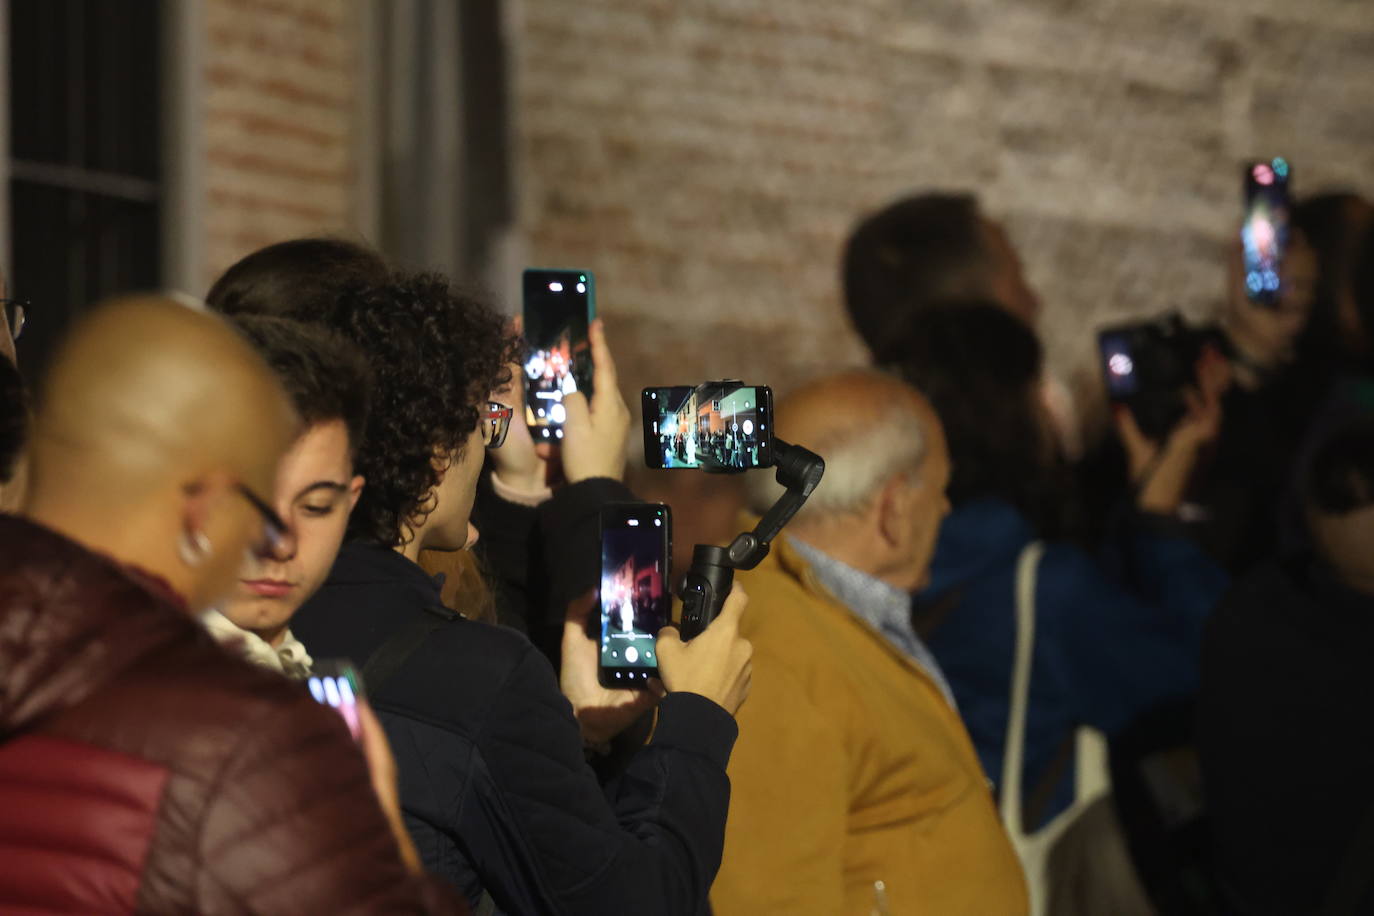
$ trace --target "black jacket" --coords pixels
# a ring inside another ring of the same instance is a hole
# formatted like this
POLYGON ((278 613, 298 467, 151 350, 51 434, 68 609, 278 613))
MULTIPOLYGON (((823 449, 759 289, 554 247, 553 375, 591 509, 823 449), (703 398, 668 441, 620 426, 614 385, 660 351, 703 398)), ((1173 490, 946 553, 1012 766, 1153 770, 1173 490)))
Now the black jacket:
MULTIPOLYGON (((604 791, 584 759, 580 732, 547 659, 520 633, 462 619, 438 627, 371 698, 396 753, 406 822, 428 867, 458 884, 475 904, 484 888, 508 913, 700 913, 720 862, 730 787, 724 770, 737 732, 733 718, 716 704, 693 694, 672 694, 663 701, 652 742, 635 755, 623 775, 604 791)), ((316 658, 345 657, 362 667, 381 645, 439 603, 439 587, 417 566, 389 549, 353 543, 344 548, 325 587, 297 614, 292 627, 316 658)), ((595 503, 587 484, 576 486, 550 510, 595 503)), ((576 586, 561 571, 553 576, 559 592, 576 586)))
MULTIPOLYGON (((1356 874, 1368 874, 1368 849, 1355 851, 1356 836, 1374 822, 1374 718, 1369 712, 1374 676, 1368 657, 1374 638, 1374 597, 1347 590, 1318 567, 1298 562, 1261 568, 1237 583, 1210 620, 1204 649, 1199 710, 1199 749, 1219 877, 1237 913, 1294 915, 1320 912, 1330 885, 1353 854, 1356 874)), ((1374 881, 1366 881, 1361 912, 1374 912, 1374 881)))

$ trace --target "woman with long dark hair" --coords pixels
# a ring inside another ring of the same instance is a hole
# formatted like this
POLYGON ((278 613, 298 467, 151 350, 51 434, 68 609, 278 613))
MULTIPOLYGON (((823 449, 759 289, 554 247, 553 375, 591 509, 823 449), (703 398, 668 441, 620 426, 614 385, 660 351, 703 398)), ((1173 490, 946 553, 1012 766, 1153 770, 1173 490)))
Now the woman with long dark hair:
POLYGON ((1083 724, 1112 734, 1159 702, 1195 690, 1202 623, 1224 584, 1224 575, 1178 532, 1172 519, 1199 449, 1216 430, 1216 406, 1192 399, 1193 408, 1163 444, 1149 443, 1127 414, 1117 418, 1138 478, 1134 500, 1110 562, 1062 536, 1074 527, 1074 496, 1058 455, 1041 391, 1042 352, 1033 331, 995 304, 962 302, 934 306, 912 315, 887 360, 932 401, 944 426, 953 466, 949 494, 953 510, 942 526, 931 571, 931 585, 922 595, 930 646, 948 678, 987 773, 1002 784, 1017 626, 1017 577, 1032 582, 1034 637, 1021 779, 1026 824, 1036 828, 1067 808, 1074 797, 1075 774, 1071 754, 1063 765, 1055 760, 1083 724), (1039 543, 1045 548, 1037 564, 1028 548, 1039 543))

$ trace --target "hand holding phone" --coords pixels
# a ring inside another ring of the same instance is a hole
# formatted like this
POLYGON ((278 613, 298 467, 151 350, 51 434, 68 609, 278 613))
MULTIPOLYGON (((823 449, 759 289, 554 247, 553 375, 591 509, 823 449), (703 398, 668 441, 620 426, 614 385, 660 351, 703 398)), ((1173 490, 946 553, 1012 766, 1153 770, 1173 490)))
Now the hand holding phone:
POLYGON ((566 416, 561 454, 563 472, 568 484, 599 477, 621 480, 624 471, 630 423, 629 410, 619 389, 616 368, 606 340, 602 322, 598 319, 591 324, 589 334, 591 354, 596 367, 598 382, 595 392, 588 399, 580 391, 567 396, 564 401, 566 416))
POLYGON ((751 688, 752 668, 752 643, 740 634, 739 629, 748 598, 737 581, 724 603, 720 614, 704 631, 689 642, 683 642, 677 632, 669 629, 658 642, 663 684, 668 691, 695 693, 714 701, 733 716, 746 700, 751 688))

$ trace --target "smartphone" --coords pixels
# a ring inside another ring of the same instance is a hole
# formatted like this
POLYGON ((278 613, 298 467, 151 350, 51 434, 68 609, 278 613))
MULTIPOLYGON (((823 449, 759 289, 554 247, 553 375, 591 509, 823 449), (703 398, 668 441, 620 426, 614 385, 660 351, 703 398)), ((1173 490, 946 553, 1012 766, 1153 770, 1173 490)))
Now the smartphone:
POLYGON ((589 324, 595 316, 594 278, 590 271, 528 268, 523 272, 523 328, 528 347, 525 363, 526 421, 536 442, 561 440, 566 416, 563 399, 567 395, 579 390, 590 398, 592 391, 592 364, 589 339, 589 324))
POLYGON ((642 393, 642 405, 646 463, 650 468, 661 469, 685 468, 732 472, 771 466, 773 445, 773 406, 771 389, 766 386, 747 386, 735 380, 691 386, 645 388, 642 393))
POLYGON ((1292 168, 1285 159, 1277 157, 1269 161, 1253 162, 1246 167, 1244 186, 1244 218, 1241 231, 1243 254, 1243 276, 1248 297, 1257 304, 1276 306, 1281 299, 1281 266, 1288 241, 1291 204, 1289 189, 1292 168))
POLYGON ((324 660, 313 663, 312 670, 306 681, 310 693, 317 702, 334 708, 343 718, 355 740, 361 740, 361 721, 357 703, 364 695, 360 675, 348 660, 324 660))
POLYGON ((1109 397, 1112 403, 1123 403, 1140 392, 1140 380, 1134 343, 1137 335, 1134 328, 1127 329, 1117 328, 1098 332, 1098 343, 1102 369, 1109 397))
POLYGON ((606 504, 600 511, 601 561, 599 656, 598 674, 601 685, 614 688, 643 688, 657 675, 656 636, 670 621, 670 596, 667 583, 671 557, 671 512, 667 505, 651 503, 606 504))

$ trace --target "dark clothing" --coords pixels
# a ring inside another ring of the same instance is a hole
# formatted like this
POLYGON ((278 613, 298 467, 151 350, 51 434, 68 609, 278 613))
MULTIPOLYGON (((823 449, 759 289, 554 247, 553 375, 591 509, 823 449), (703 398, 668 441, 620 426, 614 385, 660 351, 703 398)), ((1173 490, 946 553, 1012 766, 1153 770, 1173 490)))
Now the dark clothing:
MULTIPOLYGON (((460 619, 438 628, 371 698, 395 750, 406 822, 427 865, 456 882, 475 903, 484 889, 509 913, 702 913, 721 858, 729 791, 725 768, 737 731, 733 718, 719 706, 697 695, 672 694, 662 702, 653 741, 634 756, 622 777, 604 792, 585 760, 580 731, 547 659, 523 636, 508 629, 460 619)), ((362 667, 381 645, 439 601, 439 588, 420 568, 392 550, 353 543, 344 547, 327 583, 293 620, 293 629, 317 658, 343 656, 362 667)), ((551 531, 566 531, 556 516, 564 509, 579 517, 605 497, 595 487, 579 486, 549 509, 551 531)), ((582 572, 561 569, 551 576, 550 593, 584 592, 580 579, 595 578, 599 564, 593 535, 590 562, 582 572)), ((585 564, 587 543, 567 543, 563 555, 585 564)))
POLYGON ((552 498, 537 507, 520 506, 499 498, 492 489, 489 476, 485 473, 479 481, 472 519, 482 535, 475 549, 494 590, 499 623, 527 634, 533 643, 558 667, 564 618, 568 602, 599 585, 600 563, 599 510, 606 503, 640 501, 620 482, 600 477, 557 489, 552 498))
POLYGON ((372 790, 366 764, 338 715, 314 702, 300 685, 224 653, 165 588, 35 524, 0 516, 0 825, 0 912, 367 913, 466 912, 466 907, 437 881, 409 877, 372 790))
MULTIPOLYGON (((1203 621, 1225 587, 1225 576, 1188 540, 1141 525, 1124 535, 1115 563, 1105 563, 1069 542, 1049 542, 1039 567, 1035 597, 1035 640, 1025 741, 1024 788, 1029 795, 1049 771, 1057 753, 1079 725, 1089 725, 1111 734, 1157 703, 1195 690, 1203 621)), ((1008 503, 987 498, 959 506, 943 523, 932 563, 930 587, 919 597, 922 604, 947 599, 952 606, 926 639, 952 689, 986 771, 995 782, 1001 782, 1015 639, 1015 575, 1021 551, 1036 538, 1028 521, 1008 503)), ((1074 769, 1068 764, 1038 822, 1042 823, 1066 808, 1073 799, 1074 769)))
MULTIPOLYGON (((1199 706, 1199 747, 1219 880, 1239 913, 1292 916, 1320 912, 1326 894, 1362 822, 1374 815, 1374 718, 1370 709, 1374 678, 1369 658, 1374 639, 1374 596, 1352 592, 1309 563, 1269 564, 1238 581, 1220 605, 1206 632, 1199 706)), ((1358 912, 1374 912, 1374 893, 1369 893, 1358 912)))

